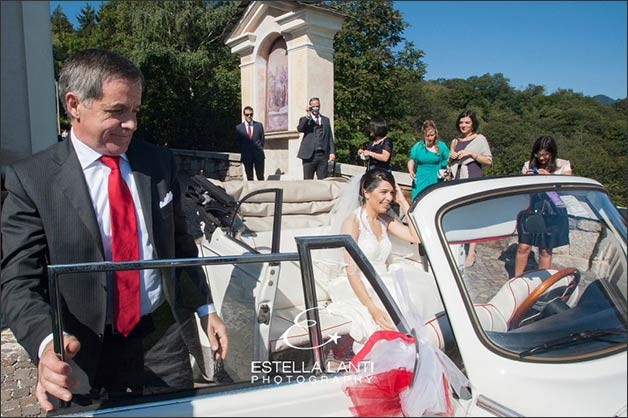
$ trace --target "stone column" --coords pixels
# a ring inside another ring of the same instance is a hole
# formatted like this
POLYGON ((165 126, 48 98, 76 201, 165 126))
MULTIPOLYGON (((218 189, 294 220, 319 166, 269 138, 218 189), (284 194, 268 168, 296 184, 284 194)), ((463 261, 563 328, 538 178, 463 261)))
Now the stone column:
POLYGON ((2 40, 1 45, 1 81, 2 85, 0 166, 11 163, 16 160, 27 157, 57 142, 56 100, 52 48, 52 39, 49 4, 47 1, 34 1, 28 2, 6 1, 1 3, 2 40))

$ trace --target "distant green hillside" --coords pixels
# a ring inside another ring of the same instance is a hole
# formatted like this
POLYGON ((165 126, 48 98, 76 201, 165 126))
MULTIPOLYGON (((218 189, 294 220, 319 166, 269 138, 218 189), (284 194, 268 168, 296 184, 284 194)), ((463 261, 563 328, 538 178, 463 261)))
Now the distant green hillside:
POLYGON ((616 102, 617 100, 611 98, 605 95, 597 95, 593 97, 594 99, 603 104, 608 104, 616 102))

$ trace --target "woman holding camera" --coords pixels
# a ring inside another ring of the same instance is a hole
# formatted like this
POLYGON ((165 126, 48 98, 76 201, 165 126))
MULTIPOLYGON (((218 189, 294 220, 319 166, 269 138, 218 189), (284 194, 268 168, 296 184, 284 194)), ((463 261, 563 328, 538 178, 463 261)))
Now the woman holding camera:
POLYGON ((392 142, 387 136, 388 130, 386 121, 381 118, 377 118, 370 121, 369 126, 370 135, 374 138, 369 144, 366 149, 359 149, 358 154, 360 158, 369 160, 367 170, 370 170, 374 168, 381 168, 389 172, 392 172, 392 168, 390 164, 393 146, 392 142))
MULTIPOLYGON (((555 193, 550 195, 546 193, 540 196, 531 206, 529 211, 521 214, 518 218, 517 226, 518 238, 518 245, 515 264, 515 276, 522 274, 525 269, 532 246, 538 246, 539 253, 538 269, 550 269, 553 248, 569 244, 569 222, 559 196, 555 193), (526 214, 537 212, 543 217, 544 231, 532 231, 526 228, 526 214)), ((572 168, 569 161, 557 158, 557 145, 555 139, 550 136, 540 136, 533 145, 530 159, 524 163, 521 174, 543 174, 572 175, 572 168)))
POLYGON ((550 136, 542 136, 537 139, 533 145, 530 159, 524 163, 522 170, 522 174, 553 174, 572 175, 572 168, 569 160, 557 158, 557 145, 555 139, 550 136))
POLYGON ((442 141, 438 139, 438 131, 434 120, 425 120, 422 125, 422 131, 423 141, 419 141, 412 147, 407 165, 410 176, 413 180, 412 193, 412 201, 424 190, 431 185, 445 179, 449 156, 450 152, 446 144, 442 141))

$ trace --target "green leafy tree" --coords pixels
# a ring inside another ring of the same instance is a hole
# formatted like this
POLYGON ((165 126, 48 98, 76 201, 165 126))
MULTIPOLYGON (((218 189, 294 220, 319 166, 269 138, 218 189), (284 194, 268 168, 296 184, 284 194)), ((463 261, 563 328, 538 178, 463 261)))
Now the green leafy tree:
POLYGON ((136 60, 146 75, 147 87, 144 103, 147 110, 144 115, 144 128, 137 134, 148 138, 158 138, 158 142, 181 148, 228 151, 237 149, 232 139, 234 126, 240 121, 239 96, 239 59, 224 46, 224 32, 237 7, 237 3, 228 2, 214 6, 202 1, 168 1, 164 2, 140 2, 124 6, 130 9, 130 31, 135 34, 133 44, 125 43, 128 54, 136 60))
POLYGON ((64 46, 67 54, 76 52, 75 47, 85 48, 94 47, 104 48, 120 52, 131 58, 142 69, 146 81, 140 122, 136 137, 177 148, 225 151, 232 151, 236 149, 233 139, 233 128, 240 120, 239 97, 240 93, 238 59, 224 44, 225 31, 239 5, 235 2, 174 1, 135 2, 113 0, 103 4, 98 12, 85 8, 79 21, 82 28, 77 31, 78 44, 64 46))
POLYGON ((420 80, 425 72, 425 65, 421 60, 424 53, 402 37, 406 25, 399 11, 395 9, 390 1, 380 0, 360 0, 349 2, 329 2, 329 4, 348 16, 344 21, 342 30, 337 33, 334 42, 335 53, 334 60, 335 94, 335 136, 337 144, 339 161, 356 163, 356 151, 368 141, 368 122, 374 117, 384 117, 389 125, 389 136, 394 139, 393 166, 403 170, 407 161, 407 151, 414 140, 412 134, 413 126, 407 126, 404 119, 410 99, 406 87, 412 80, 420 80))
MULTIPOLYGON (((70 55, 69 51, 73 49, 71 46, 76 42, 76 37, 74 29, 68 18, 62 11, 61 6, 57 6, 52 13, 51 19, 53 50, 53 56, 55 72, 57 74, 62 64, 70 55)), ((59 116, 61 127, 69 127, 70 125, 69 117, 62 112, 59 116)), ((60 101, 59 105, 59 109, 63 109, 63 105, 60 101)), ((60 100, 58 96, 56 100, 60 100)))
POLYGON ((73 33, 74 29, 72 25, 67 17, 63 12, 59 4, 54 10, 51 15, 51 21, 52 29, 53 33, 57 35, 64 34, 73 33))
POLYGON ((68 57, 67 53, 69 48, 68 47, 74 35, 74 29, 67 17, 63 12, 59 4, 52 13, 51 18, 53 48, 53 52, 55 63, 55 69, 57 73, 60 66, 68 57))
POLYGON ((88 2, 80 11, 77 17, 78 25, 79 23, 79 32, 84 36, 89 36, 96 30, 99 18, 98 13, 88 2))

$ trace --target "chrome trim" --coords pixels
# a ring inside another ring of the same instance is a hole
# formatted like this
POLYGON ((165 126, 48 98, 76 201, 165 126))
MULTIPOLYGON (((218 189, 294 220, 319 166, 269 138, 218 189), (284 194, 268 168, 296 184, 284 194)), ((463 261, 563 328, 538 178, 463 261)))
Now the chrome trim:
POLYGON ((496 416, 511 417, 522 417, 525 416, 489 398, 484 395, 479 395, 477 401, 477 406, 482 409, 496 416))

